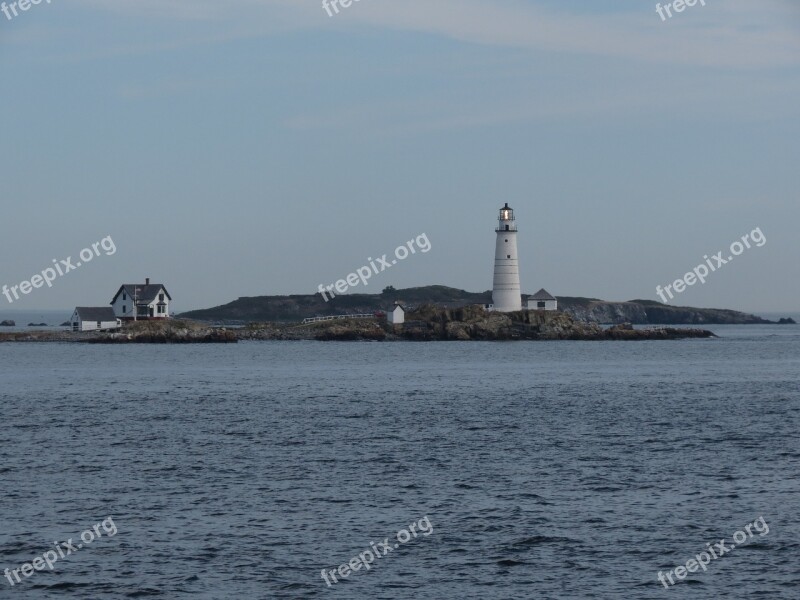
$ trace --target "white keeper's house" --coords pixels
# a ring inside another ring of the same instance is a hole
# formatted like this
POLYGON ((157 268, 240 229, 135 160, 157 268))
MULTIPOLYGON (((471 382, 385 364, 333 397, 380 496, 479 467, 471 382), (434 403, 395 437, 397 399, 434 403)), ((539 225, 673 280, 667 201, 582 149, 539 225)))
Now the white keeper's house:
POLYGON ((147 277, 144 284, 123 284, 116 293, 111 302, 111 306, 116 317, 124 321, 136 319, 146 320, 153 319, 165 319, 170 317, 169 305, 171 297, 163 284, 151 284, 147 277))
POLYGON ((70 320, 73 331, 90 331, 116 329, 120 327, 120 321, 116 316, 111 307, 76 307, 76 308, 70 320))

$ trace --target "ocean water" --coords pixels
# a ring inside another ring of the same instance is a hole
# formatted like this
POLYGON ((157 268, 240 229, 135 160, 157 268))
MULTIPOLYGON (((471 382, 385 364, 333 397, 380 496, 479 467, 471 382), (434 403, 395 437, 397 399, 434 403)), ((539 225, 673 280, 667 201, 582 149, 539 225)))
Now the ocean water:
POLYGON ((0 598, 37 599, 197 598, 220 599, 303 598, 380 599, 637 598, 800 598, 800 393, 800 326, 718 326, 719 339, 657 342, 359 343, 255 342, 221 346, 98 346, 63 344, 0 344, 0 569, 17 569, 71 537, 76 547, 82 533, 111 516, 116 535, 98 527, 101 536, 14 585, 0 577, 0 598), (769 527, 708 564, 666 590, 657 578, 706 550, 706 544, 727 540, 761 517, 769 527), (392 551, 329 587, 321 576, 387 540, 392 551), (395 534, 414 523, 419 535, 399 545, 395 534))
MULTIPOLYGON (((0 322, 8 320, 15 322, 15 326, 6 326, 0 327, 0 333, 51 330, 64 330, 67 328, 59 326, 63 323, 69 321, 75 308, 64 310, 0 310, 0 322), (28 327, 28 323, 46 323, 47 327, 28 327)), ((5 299, 1 295, 0 300, 5 299)))

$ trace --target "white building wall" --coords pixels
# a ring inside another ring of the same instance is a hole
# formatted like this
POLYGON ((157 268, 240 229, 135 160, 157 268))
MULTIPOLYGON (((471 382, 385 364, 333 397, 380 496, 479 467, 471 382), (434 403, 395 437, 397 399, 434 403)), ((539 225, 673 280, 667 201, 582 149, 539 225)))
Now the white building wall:
POLYGON ((165 308, 164 306, 165 313, 158 313, 159 295, 157 295, 155 299, 151 304, 153 309, 153 313, 154 317, 159 317, 164 318, 169 317, 170 312, 170 300, 165 291, 163 287, 158 294, 164 294, 164 300, 165 308))
POLYGON ((125 292, 118 294, 116 301, 111 305, 117 318, 124 318, 126 317, 133 318, 134 315, 133 310, 133 299, 125 292), (124 301, 123 299, 123 294, 127 295, 124 301), (125 311, 123 313, 123 306, 125 307, 125 311))
POLYGON ((493 310, 503 312, 518 311, 522 309, 521 292, 517 247, 517 231, 497 231, 492 300, 493 300, 493 310))
POLYGON ((547 300, 543 301, 545 305, 544 308, 538 306, 539 301, 533 300, 528 300, 528 310, 534 310, 557 311, 557 300, 547 300))
POLYGON ((76 321, 78 324, 78 331, 94 331, 102 329, 115 329, 119 328, 119 323, 117 320, 111 321, 100 321, 100 325, 98 328, 98 322, 96 321, 81 320, 78 315, 77 311, 74 312, 69 322, 74 331, 76 321))
POLYGON ((405 315, 404 311, 401 307, 396 307, 395 309, 387 313, 387 319, 388 323, 393 324, 403 324, 405 315))

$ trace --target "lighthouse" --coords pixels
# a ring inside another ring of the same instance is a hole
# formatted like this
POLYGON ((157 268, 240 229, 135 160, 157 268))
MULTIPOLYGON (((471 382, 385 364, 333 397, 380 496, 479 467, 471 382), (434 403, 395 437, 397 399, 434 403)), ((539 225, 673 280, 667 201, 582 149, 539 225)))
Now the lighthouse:
POLYGON ((513 211, 506 202, 499 212, 498 226, 496 230, 496 245, 492 297, 494 310, 503 312, 521 311, 521 291, 517 247, 517 229, 513 211))

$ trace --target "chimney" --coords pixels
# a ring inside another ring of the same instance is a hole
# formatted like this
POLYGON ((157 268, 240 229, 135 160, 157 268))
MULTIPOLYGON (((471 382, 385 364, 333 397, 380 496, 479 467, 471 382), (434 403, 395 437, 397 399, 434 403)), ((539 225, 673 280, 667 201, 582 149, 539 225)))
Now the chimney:
POLYGON ((145 285, 149 286, 150 284, 150 278, 146 278, 146 280, 144 281, 146 281, 145 285))

